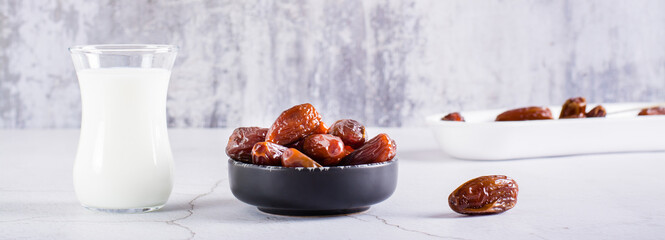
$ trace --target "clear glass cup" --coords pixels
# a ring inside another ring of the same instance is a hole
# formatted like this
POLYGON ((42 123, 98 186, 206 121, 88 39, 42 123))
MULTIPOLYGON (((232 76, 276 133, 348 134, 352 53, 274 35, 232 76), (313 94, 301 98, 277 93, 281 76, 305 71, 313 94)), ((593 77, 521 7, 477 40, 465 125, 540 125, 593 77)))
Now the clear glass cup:
POLYGON ((138 45, 96 45, 76 46, 69 48, 74 64, 80 85, 82 104, 82 121, 78 149, 74 166, 73 177, 76 194, 81 204, 88 209, 106 212, 123 213, 149 212, 159 209, 167 202, 173 188, 173 161, 167 132, 166 113, 166 103, 168 84, 178 47, 167 45, 138 45))

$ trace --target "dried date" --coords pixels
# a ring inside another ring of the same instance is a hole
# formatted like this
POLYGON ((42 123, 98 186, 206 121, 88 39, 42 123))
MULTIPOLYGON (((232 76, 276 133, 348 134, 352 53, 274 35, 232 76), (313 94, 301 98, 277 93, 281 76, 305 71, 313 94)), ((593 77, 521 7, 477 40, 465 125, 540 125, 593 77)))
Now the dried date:
POLYGON ((252 162, 252 148, 256 143, 264 141, 268 128, 252 127, 241 127, 235 129, 229 138, 226 148, 226 153, 230 158, 245 162, 252 162))
POLYGON ((347 155, 344 144, 341 138, 328 134, 314 134, 305 138, 303 142, 303 153, 310 157, 319 163, 324 166, 333 166, 338 164, 343 157, 347 155))
POLYGON ((574 97, 576 98, 571 98, 567 100, 566 101, 563 105, 560 114, 559 119, 570 118, 585 118, 586 116, 586 101, 584 97, 574 97))
POLYGON ((288 148, 294 148, 300 151, 304 150, 303 149, 304 138, 295 142, 285 145, 284 146, 288 148))
POLYGON ((280 145, 268 142, 260 142, 256 143, 252 149, 252 164, 263 165, 280 166, 281 164, 283 153, 289 148, 280 145))
POLYGON ((553 119, 552 114, 549 108, 543 107, 537 107, 533 106, 529 107, 514 109, 510 110, 502 113, 496 117, 496 121, 514 121, 535 120, 548 120, 553 119))
POLYGON ((345 145, 351 146, 353 148, 360 148, 366 141, 366 136, 365 127, 356 120, 348 119, 343 119, 337 121, 331 125, 327 132, 327 133, 341 138, 345 145))
POLYGON ((318 126, 314 132, 314 134, 324 134, 328 133, 329 129, 327 125, 322 121, 320 121, 320 125, 318 126))
POLYGON ((589 111, 586 115, 586 117, 590 118, 601 117, 605 117, 606 115, 606 111, 604 107, 600 105, 598 105, 589 111))
POLYGON ((290 149, 285 150, 282 156, 282 166, 287 167, 322 167, 321 165, 304 154, 296 149, 292 148, 288 148, 290 149))
POLYGON ((448 114, 441 119, 443 121, 454 121, 465 122, 465 120, 461 114, 457 112, 453 112, 453 113, 448 114))
POLYGON ((355 151, 355 149, 347 145, 345 145, 345 153, 346 151, 345 155, 347 155, 355 151))
POLYGON ((305 104, 297 105, 284 111, 280 115, 272 125, 266 135, 265 141, 282 145, 286 145, 297 141, 311 134, 323 131, 326 125, 322 126, 321 116, 311 104, 307 103, 305 104))
POLYGON ((649 108, 645 108, 640 111, 638 115, 638 116, 655 115, 665 115, 665 107, 653 107, 649 108))
POLYGON ((366 142, 363 146, 357 149, 342 159, 339 165, 355 165, 362 164, 377 163, 381 162, 388 161, 394 158, 396 154, 396 144, 394 140, 390 138, 387 134, 382 133, 366 142))
POLYGON ((515 206, 519 189, 515 180, 506 176, 500 175, 492 175, 479 177, 468 181, 460 186, 451 193, 448 200, 450 208, 456 212, 469 215, 481 215, 501 213, 507 211, 515 206))

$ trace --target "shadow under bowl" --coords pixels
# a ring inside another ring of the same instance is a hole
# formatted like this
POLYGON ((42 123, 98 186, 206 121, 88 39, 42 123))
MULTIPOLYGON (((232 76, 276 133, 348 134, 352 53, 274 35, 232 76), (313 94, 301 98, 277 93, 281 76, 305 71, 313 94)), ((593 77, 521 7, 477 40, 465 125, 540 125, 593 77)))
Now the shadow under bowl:
POLYGON ((299 216, 314 216, 347 214, 365 211, 372 205, 383 201, 392 195, 397 185, 398 167, 397 159, 380 163, 346 166, 337 166, 317 168, 292 168, 277 166, 264 166, 251 164, 229 159, 229 181, 232 193, 237 199, 248 204, 256 206, 261 211, 273 214, 299 216))

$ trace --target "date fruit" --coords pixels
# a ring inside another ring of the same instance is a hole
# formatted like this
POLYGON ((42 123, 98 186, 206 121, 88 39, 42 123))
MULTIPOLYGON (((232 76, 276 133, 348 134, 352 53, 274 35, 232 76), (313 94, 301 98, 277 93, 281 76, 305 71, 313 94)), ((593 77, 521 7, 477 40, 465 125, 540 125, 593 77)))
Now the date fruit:
POLYGON ((316 110, 311 104, 307 103, 305 104, 297 105, 283 112, 279 116, 269 129, 266 135, 265 141, 275 143, 281 145, 286 145, 297 141, 311 134, 322 131, 325 126, 321 126, 322 123, 320 114, 316 110))
POLYGON ((342 159, 339 165, 355 165, 362 164, 377 163, 381 162, 388 161, 394 158, 396 154, 396 144, 394 140, 390 138, 387 134, 382 133, 366 142, 363 146, 357 149, 342 159))
POLYGON ((338 164, 343 157, 347 155, 344 144, 341 138, 328 134, 314 134, 305 138, 303 144, 303 153, 315 160, 317 162, 324 166, 333 166, 338 164))
POLYGON ((345 145, 345 153, 346 151, 345 155, 347 155, 353 152, 354 151, 356 150, 351 147, 347 145, 345 145))
POLYGON ((586 101, 584 97, 574 97, 576 98, 571 98, 569 99, 563 104, 559 119, 570 118, 585 118, 586 116, 586 101))
POLYGON ((601 117, 605 117, 606 115, 606 111, 604 107, 600 105, 598 105, 589 111, 586 115, 588 118, 601 117))
POLYGON ((282 155, 288 148, 280 145, 268 142, 260 142, 256 143, 252 149, 252 160, 251 158, 253 164, 262 165, 280 166, 282 162, 282 155))
POLYGON ((460 113, 456 112, 454 112, 449 114, 448 114, 441 119, 443 121, 456 121, 465 122, 465 120, 460 113))
POLYGON ((285 150, 282 156, 282 166, 287 167, 322 167, 321 165, 307 156, 296 149, 292 148, 288 148, 290 149, 285 150))
POLYGON ((327 133, 341 138, 345 145, 351 146, 353 148, 360 148, 365 143, 366 139, 365 127, 356 120, 348 119, 343 119, 337 121, 331 125, 327 132, 327 133))
POLYGON ((489 176, 482 176, 468 181, 460 186, 451 193, 448 200, 450 208, 454 211, 458 213, 470 215, 481 215, 501 213, 507 211, 515 206, 519 189, 515 180, 506 176, 500 175, 493 175, 489 176))
POLYGON ((653 115, 665 115, 665 107, 653 107, 649 108, 645 108, 640 111, 638 115, 638 116, 653 115))
POLYGON ((549 108, 543 107, 537 107, 533 106, 529 107, 514 109, 510 110, 502 113, 496 117, 496 121, 514 121, 535 120, 546 120, 553 119, 552 114, 549 108))
POLYGON ((295 142, 285 145, 284 146, 288 148, 294 148, 300 151, 304 150, 303 149, 304 138, 295 142))
POLYGON ((264 141, 268 128, 252 127, 241 127, 235 129, 229 138, 226 148, 226 152, 229 157, 243 162, 248 162, 248 163, 252 161, 252 148, 256 143, 264 141))
POLYGON ((314 134, 324 134, 328 133, 329 129, 326 124, 322 121, 320 121, 320 124, 314 132, 314 134))

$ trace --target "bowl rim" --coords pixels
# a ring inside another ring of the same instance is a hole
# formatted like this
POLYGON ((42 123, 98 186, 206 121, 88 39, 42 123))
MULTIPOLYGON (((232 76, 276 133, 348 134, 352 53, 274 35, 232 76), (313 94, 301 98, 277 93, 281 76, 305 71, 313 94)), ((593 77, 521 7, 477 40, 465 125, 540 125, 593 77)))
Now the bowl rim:
POLYGON ((311 171, 326 171, 335 170, 337 171, 347 169, 369 169, 382 167, 390 165, 397 163, 398 158, 396 157, 391 160, 377 163, 361 164, 357 165, 337 166, 310 167, 289 167, 279 166, 259 165, 243 162, 229 157, 228 163, 238 167, 257 169, 259 170, 276 171, 294 171, 300 172, 305 169, 311 171))

